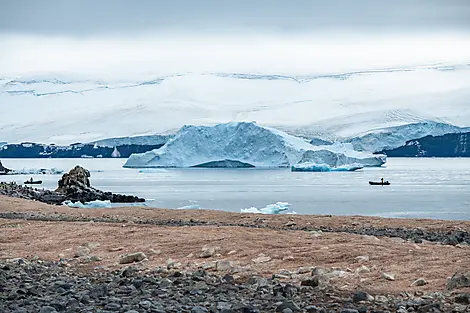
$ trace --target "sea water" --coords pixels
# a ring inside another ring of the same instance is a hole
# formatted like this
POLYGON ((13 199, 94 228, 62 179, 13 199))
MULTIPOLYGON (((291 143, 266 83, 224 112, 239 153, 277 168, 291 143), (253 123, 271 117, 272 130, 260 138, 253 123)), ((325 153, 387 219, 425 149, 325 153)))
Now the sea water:
MULTIPOLYGON (((252 207, 261 208, 280 202, 288 202, 292 210, 299 214, 368 215, 373 216, 470 220, 470 159, 460 158, 431 158, 427 159, 389 158, 386 166, 379 168, 368 168, 353 172, 332 172, 318 173, 292 172, 288 169, 206 169, 202 168, 186 169, 122 169, 125 159, 2 159, 4 166, 15 169, 30 168, 55 168, 67 171, 76 165, 80 165, 90 170, 92 186, 102 190, 134 195, 148 199, 146 205, 150 207, 175 208, 211 209, 237 212, 252 207), (391 186, 369 186, 369 180, 378 181, 382 178, 391 182, 391 186)), ((4 181, 14 181, 21 183, 31 177, 43 180, 42 188, 55 189, 60 175, 24 175, 0 177, 4 181)))

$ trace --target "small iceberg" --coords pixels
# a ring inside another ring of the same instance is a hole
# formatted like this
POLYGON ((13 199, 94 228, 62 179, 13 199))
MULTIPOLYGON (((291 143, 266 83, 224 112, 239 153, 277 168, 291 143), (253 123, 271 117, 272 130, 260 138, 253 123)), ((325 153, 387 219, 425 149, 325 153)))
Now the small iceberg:
POLYGON ((177 208, 179 210, 197 209, 201 209, 200 205, 196 204, 190 204, 192 205, 188 205, 177 208))
POLYGON ((266 214, 298 214, 294 211, 290 211, 290 204, 286 202, 278 202, 274 204, 270 204, 263 208, 259 209, 255 207, 245 208, 247 209, 241 209, 242 214, 243 213, 247 213, 266 214))
POLYGON ((310 162, 306 162, 304 163, 296 164, 291 167, 291 171, 294 172, 346 172, 355 171, 363 168, 365 167, 360 164, 351 164, 334 167, 332 167, 326 164, 318 164, 310 162))
POLYGON ((62 203, 62 204, 72 208, 111 208, 112 206, 111 202, 108 200, 100 201, 102 200, 97 200, 83 203, 79 201, 75 202, 68 200, 62 203))

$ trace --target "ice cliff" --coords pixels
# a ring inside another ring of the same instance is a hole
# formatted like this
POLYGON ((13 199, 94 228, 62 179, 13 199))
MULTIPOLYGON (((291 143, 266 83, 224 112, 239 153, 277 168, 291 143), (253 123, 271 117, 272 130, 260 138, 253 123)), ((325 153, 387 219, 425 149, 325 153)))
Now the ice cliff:
POLYGON ((123 167, 132 168, 173 167, 258 167, 266 168, 287 167, 304 163, 312 164, 313 163, 334 168, 352 164, 366 166, 379 166, 385 163, 386 157, 382 155, 373 155, 369 153, 354 151, 352 144, 335 144, 327 146, 314 146, 300 138, 289 135, 276 129, 261 126, 251 122, 231 122, 210 127, 206 126, 185 126, 170 140, 161 148, 144 153, 131 155, 123 167))

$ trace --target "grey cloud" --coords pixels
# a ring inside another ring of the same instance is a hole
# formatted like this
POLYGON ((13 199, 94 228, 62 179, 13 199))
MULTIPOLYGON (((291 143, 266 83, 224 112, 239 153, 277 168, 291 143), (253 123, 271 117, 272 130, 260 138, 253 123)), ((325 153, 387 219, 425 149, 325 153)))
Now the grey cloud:
POLYGON ((297 0, 293 1, 281 0, 153 0, 0 0, 0 32, 11 33, 81 36, 92 36, 105 34, 124 35, 154 32, 177 31, 189 32, 198 31, 221 32, 232 30, 300 32, 344 29, 366 31, 397 31, 401 30, 424 31, 447 30, 470 31, 470 1, 466 0, 393 0, 297 0))

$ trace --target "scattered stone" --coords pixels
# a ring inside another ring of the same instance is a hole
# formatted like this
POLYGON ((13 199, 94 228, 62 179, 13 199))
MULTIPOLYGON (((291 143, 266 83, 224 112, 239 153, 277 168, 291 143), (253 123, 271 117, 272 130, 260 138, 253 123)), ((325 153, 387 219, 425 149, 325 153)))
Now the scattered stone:
POLYGON ((356 273, 359 274, 368 273, 372 271, 367 267, 368 266, 363 265, 362 266, 356 269, 356 273))
POLYGON ((126 254, 122 256, 121 257, 119 261, 120 264, 127 264, 132 263, 139 262, 147 258, 145 254, 142 252, 138 252, 134 253, 126 254))
POLYGON ((312 236, 313 237, 317 238, 322 236, 322 232, 321 230, 319 231, 310 231, 310 233, 312 236))
POLYGON ((276 307, 275 313, 276 312, 284 312, 285 309, 289 309, 293 312, 298 312, 302 310, 300 308, 294 301, 290 300, 286 300, 276 307))
POLYGON ((237 251, 236 250, 232 250, 228 252, 227 255, 229 255, 229 256, 237 253, 237 251))
POLYGON ((291 255, 290 255, 283 257, 282 261, 283 260, 284 261, 293 261, 296 259, 291 255))
POLYGON ((124 247, 117 247, 115 248, 111 248, 107 251, 111 252, 115 252, 124 250, 124 247))
POLYGON ((383 278, 390 281, 395 281, 395 276, 394 274, 384 273, 382 274, 382 278, 383 278))
POLYGON ((159 249, 154 250, 156 249, 149 249, 149 254, 152 255, 158 255, 162 253, 163 252, 159 249))
POLYGON ((374 297, 367 293, 363 291, 357 291, 353 294, 353 298, 352 298, 354 302, 369 301, 374 301, 374 297))
POLYGON ((196 306, 191 309, 191 313, 205 313, 210 312, 205 308, 200 306, 196 306))
POLYGON ((301 281, 301 286, 318 287, 325 286, 328 284, 329 280, 325 275, 317 275, 312 277, 301 281))
POLYGON ((51 306, 43 306, 39 311, 39 313, 53 313, 57 312, 55 308, 51 306))
POLYGON ((86 247, 82 246, 80 247, 76 250, 76 251, 74 256, 77 257, 83 257, 89 255, 90 251, 90 249, 86 247))
MULTIPOLYGON (((468 307, 469 296, 441 292, 428 294, 412 295, 406 292, 399 295, 376 296, 374 302, 372 297, 363 291, 358 290, 350 297, 345 297, 345 292, 332 286, 320 289, 288 283, 284 283, 261 276, 247 276, 234 278, 230 273, 223 276, 199 270, 194 272, 184 271, 139 271, 135 265, 122 270, 95 272, 77 272, 59 267, 56 261, 32 262, 21 263, 0 261, 0 312, 14 312, 18 313, 37 312, 49 313, 64 312, 157 312, 223 312, 227 313, 248 312, 254 313, 267 312, 310 312, 319 313, 334 312, 357 313, 375 312, 428 313, 446 312, 465 313, 468 307)), ((327 277, 328 274, 342 271, 337 268, 326 269, 316 268, 315 273, 321 277, 327 277)))
POLYGON ((413 286, 423 286, 427 284, 427 282, 424 278, 420 278, 416 280, 410 285, 413 286))
POLYGON ((285 222, 284 226, 289 227, 296 226, 297 225, 294 221, 290 221, 286 223, 285 222))
POLYGON ((301 267, 296 270, 296 274, 304 274, 310 272, 311 272, 311 268, 303 267, 301 267))
POLYGON ((87 242, 87 247, 90 249, 94 249, 100 246, 100 243, 93 242, 89 242, 88 244, 87 242))
POLYGON ((450 290, 468 287, 470 287, 470 272, 465 272, 467 273, 456 273, 448 280, 447 285, 447 289, 450 290))
POLYGON ((455 295, 454 302, 457 303, 466 305, 470 304, 470 294, 466 293, 468 294, 460 294, 456 296, 455 295))
POLYGON ((216 253, 220 248, 218 247, 210 247, 206 246, 201 249, 202 253, 198 256, 201 258, 208 258, 214 256, 216 253))
POLYGON ((258 264, 259 263, 265 263, 271 261, 271 257, 265 256, 262 256, 258 257, 254 259, 252 259, 252 263, 253 262, 258 264))
POLYGON ((355 258, 355 259, 358 263, 367 262, 369 261, 369 256, 365 255, 365 256, 362 255, 355 258))
POLYGON ((216 262, 216 271, 231 271, 233 269, 233 265, 231 261, 223 260, 221 260, 216 262))

